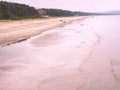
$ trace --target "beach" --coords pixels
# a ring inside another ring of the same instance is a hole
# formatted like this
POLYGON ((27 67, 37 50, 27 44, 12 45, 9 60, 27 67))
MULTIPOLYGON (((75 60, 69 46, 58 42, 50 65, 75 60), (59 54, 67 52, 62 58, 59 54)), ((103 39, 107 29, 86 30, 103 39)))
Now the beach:
POLYGON ((0 21, 0 44, 3 45, 9 44, 12 43, 19 41, 24 40, 31 37, 32 36, 38 35, 39 34, 47 30, 57 27, 70 23, 74 21, 83 19, 85 17, 58 17, 60 18, 55 17, 57 18, 39 19, 24 20, 8 21, 0 21))
MULTIPOLYGON (((38 35, 28 39, 25 41, 20 42, 4 46, 5 47, 0 47, 0 90, 120 90, 120 41, 119 43, 120 37, 120 16, 96 16, 87 18, 82 19, 81 16, 79 21, 76 17, 71 19, 72 23, 67 24, 56 24, 56 18, 54 23, 56 28, 48 29, 48 27, 41 32, 41 29, 36 29, 34 35, 38 35), (60 26, 56 27, 56 25, 60 26)), ((23 27, 29 30, 34 32, 29 23, 37 22, 31 21, 32 22, 27 22, 27 25, 23 27)), ((11 26, 8 25, 10 29, 11 26)), ((14 31, 12 29, 11 33, 14 31)), ((24 35, 23 33, 19 35, 24 35)), ((25 32, 28 33, 29 31, 25 32)))

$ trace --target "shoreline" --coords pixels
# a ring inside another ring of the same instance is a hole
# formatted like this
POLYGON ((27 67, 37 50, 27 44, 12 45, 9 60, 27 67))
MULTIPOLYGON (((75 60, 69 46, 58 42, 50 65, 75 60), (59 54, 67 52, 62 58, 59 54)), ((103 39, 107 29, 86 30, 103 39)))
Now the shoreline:
POLYGON ((0 46, 4 46, 7 45, 21 41, 22 41, 29 38, 40 34, 44 32, 45 31, 55 28, 59 27, 59 26, 68 24, 78 20, 82 20, 86 18, 87 17, 80 16, 82 17, 60 17, 58 18, 54 17, 56 18, 41 19, 35 20, 37 19, 29 20, 25 20, 6 22, 0 22, 1 26, 0 27, 0 46))

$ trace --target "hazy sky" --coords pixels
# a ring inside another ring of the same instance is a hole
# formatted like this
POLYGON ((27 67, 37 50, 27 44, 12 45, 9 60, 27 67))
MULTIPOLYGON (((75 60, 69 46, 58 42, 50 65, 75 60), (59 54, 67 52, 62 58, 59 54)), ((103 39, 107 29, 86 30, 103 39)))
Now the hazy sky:
POLYGON ((93 11, 92 12, 96 11, 100 11, 115 10, 120 10, 120 0, 6 0, 4 1, 15 2, 27 4, 33 6, 37 8, 56 8, 69 10, 78 11, 91 11, 89 12, 93 11))

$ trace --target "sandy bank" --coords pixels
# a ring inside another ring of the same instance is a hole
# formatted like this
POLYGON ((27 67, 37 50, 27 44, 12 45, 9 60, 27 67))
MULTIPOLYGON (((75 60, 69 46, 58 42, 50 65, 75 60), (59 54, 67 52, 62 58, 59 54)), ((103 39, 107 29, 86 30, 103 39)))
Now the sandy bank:
POLYGON ((29 37, 37 35, 43 32, 43 31, 51 29, 57 27, 61 25, 67 24, 74 21, 83 19, 84 18, 86 17, 62 17, 60 18, 51 18, 47 19, 29 20, 11 21, 12 22, 0 22, 0 45, 4 45, 8 44, 22 40, 29 38, 29 37))

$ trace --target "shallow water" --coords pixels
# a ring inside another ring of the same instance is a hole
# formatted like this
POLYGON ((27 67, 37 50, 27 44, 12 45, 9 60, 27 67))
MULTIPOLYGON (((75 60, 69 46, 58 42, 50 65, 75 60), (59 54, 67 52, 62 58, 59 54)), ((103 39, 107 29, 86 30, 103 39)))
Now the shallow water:
POLYGON ((18 43, 3 47, 0 47, 0 89, 5 90, 120 90, 120 34, 120 16, 98 16, 94 17, 88 18, 84 20, 75 22, 66 26, 60 27, 47 31, 42 34, 32 38, 20 43, 18 43))

